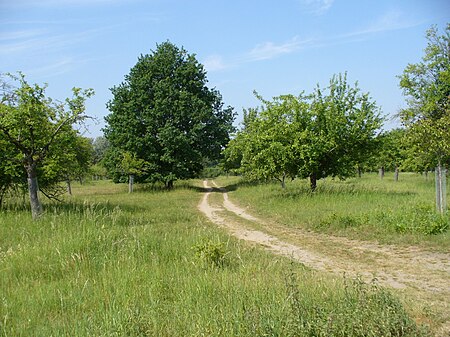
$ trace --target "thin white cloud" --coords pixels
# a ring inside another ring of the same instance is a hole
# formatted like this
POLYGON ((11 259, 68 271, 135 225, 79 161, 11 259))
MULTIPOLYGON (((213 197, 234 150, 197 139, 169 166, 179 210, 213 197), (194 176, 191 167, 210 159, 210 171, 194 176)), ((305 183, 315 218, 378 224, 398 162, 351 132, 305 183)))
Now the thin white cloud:
POLYGON ((415 22, 407 18, 403 12, 396 10, 390 10, 382 15, 376 18, 370 23, 365 27, 359 30, 344 35, 341 37, 350 37, 366 35, 390 31, 405 29, 417 26, 422 22, 415 22))
POLYGON ((284 43, 275 43, 270 41, 258 44, 249 51, 236 56, 233 58, 227 60, 223 57, 216 54, 206 57, 203 62, 207 71, 220 71, 238 66, 242 64, 273 59, 288 54, 293 53, 309 45, 314 41, 311 39, 305 40, 301 40, 297 37, 295 37, 284 43))
POLYGON ((334 2, 334 0, 300 0, 300 2, 306 9, 308 11, 313 14, 317 15, 321 15, 327 12, 332 6, 334 2))
POLYGON ((113 28, 113 26, 96 28, 75 33, 71 33, 54 35, 50 34, 45 31, 36 30, 27 34, 22 31, 13 31, 6 33, 6 38, 0 38, 0 55, 7 55, 11 56, 18 53, 37 53, 53 51, 58 51, 82 42, 95 36, 109 29, 113 28))
POLYGON ((284 54, 289 54, 296 51, 311 41, 309 40, 302 41, 297 37, 295 37, 290 40, 286 42, 281 44, 277 44, 273 42, 267 42, 260 44, 256 45, 251 51, 246 54, 245 58, 249 61, 253 61, 266 60, 275 58, 284 54))
POLYGON ((128 4, 132 1, 138 1, 136 0, 42 0, 38 1, 34 0, 14 0, 16 1, 5 2, 1 2, 0 7, 16 8, 31 7, 69 7, 92 6, 104 5, 121 4, 128 4))
POLYGON ((30 29, 26 30, 22 30, 6 32, 1 32, 0 35, 0 42, 2 41, 6 41, 22 39, 27 39, 36 37, 43 34, 45 31, 41 29, 30 29))
POLYGON ((211 55, 207 57, 206 58, 203 63, 206 70, 210 72, 214 71, 218 71, 226 69, 230 67, 230 64, 226 64, 223 59, 220 55, 211 55))
MULTIPOLYGON (((219 55, 212 55, 205 59, 205 66, 208 71, 217 71, 231 68, 246 63, 273 59, 288 54, 296 52, 302 49, 321 48, 337 45, 366 41, 374 34, 391 31, 411 28, 421 24, 423 22, 418 22, 407 18, 403 12, 391 10, 376 18, 364 28, 339 35, 301 40, 297 36, 284 43, 277 43, 270 41, 258 44, 251 50, 227 61, 219 55)), ((333 0, 301 0, 305 3, 318 5, 318 3, 322 3, 324 9, 328 9, 332 4, 333 0)))
POLYGON ((70 57, 66 57, 50 64, 43 65, 39 67, 31 69, 24 69, 24 73, 31 76, 41 76, 45 75, 46 77, 50 77, 59 75, 67 73, 73 70, 78 64, 83 62, 82 61, 74 59, 70 57))

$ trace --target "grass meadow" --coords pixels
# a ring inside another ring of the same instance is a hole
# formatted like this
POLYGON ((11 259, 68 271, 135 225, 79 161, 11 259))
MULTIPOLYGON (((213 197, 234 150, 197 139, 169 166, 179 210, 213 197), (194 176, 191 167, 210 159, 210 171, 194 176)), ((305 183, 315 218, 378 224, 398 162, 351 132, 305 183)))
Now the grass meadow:
POLYGON ((375 240, 381 243, 394 244, 416 245, 434 250, 446 252, 450 251, 450 215, 442 216, 435 213, 435 182, 432 173, 428 177, 413 173, 401 173, 399 181, 395 182, 393 174, 387 174, 382 181, 375 173, 368 173, 359 178, 353 178, 341 181, 328 178, 319 181, 317 191, 312 194, 309 189, 309 182, 305 180, 295 180, 287 183, 284 191, 277 182, 261 184, 248 183, 237 177, 219 177, 216 182, 233 192, 229 195, 242 206, 247 207, 250 212, 292 228, 300 228, 363 240, 375 240))
MULTIPOLYGON (((209 222, 195 209, 203 194, 198 182, 179 182, 172 192, 138 186, 133 194, 127 194, 127 186, 102 181, 73 186, 73 197, 67 197, 64 203, 44 203, 46 212, 39 221, 33 222, 28 209, 19 203, 6 205, 0 214, 0 336, 425 336, 430 334, 427 327, 415 323, 409 312, 391 292, 375 284, 366 284, 359 280, 331 277, 238 241, 209 222)), ((239 185, 237 180, 222 178, 235 188, 234 195, 243 202, 251 204, 257 212, 278 218, 293 226, 300 224, 325 230, 326 222, 343 216, 350 210, 351 217, 360 217, 369 212, 367 224, 347 227, 330 223, 331 230, 346 231, 371 225, 372 214, 366 205, 371 203, 374 219, 387 210, 387 205, 394 207, 412 207, 417 202, 425 204, 428 198, 411 191, 406 179, 394 186, 387 179, 379 186, 364 177, 362 184, 374 192, 366 193, 352 181, 332 187, 319 186, 319 191, 330 189, 313 195, 304 192, 303 182, 289 184, 285 192, 271 184, 257 186, 239 185), (318 198, 326 205, 323 211, 313 207, 318 198), (376 202, 372 194, 382 197, 376 202)), ((440 246, 449 236, 440 234, 443 239, 429 240, 429 244, 440 246)), ((424 181, 421 186, 427 191, 428 183, 424 181)), ((392 240, 391 233, 385 240, 392 240)))

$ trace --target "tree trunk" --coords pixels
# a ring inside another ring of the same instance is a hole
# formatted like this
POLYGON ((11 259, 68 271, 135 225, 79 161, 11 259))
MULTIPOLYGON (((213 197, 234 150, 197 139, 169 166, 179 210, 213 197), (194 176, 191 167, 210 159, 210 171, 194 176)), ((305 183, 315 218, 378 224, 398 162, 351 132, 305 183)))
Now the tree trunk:
POLYGON ((72 195, 71 185, 71 181, 70 178, 67 178, 66 182, 67 184, 67 191, 69 195, 72 195))
POLYGON ((1 207, 3 199, 5 193, 7 188, 5 187, 7 186, 3 186, 3 188, 0 188, 0 207, 1 207))
POLYGON ((362 168, 358 166, 357 170, 358 172, 358 177, 361 178, 362 176, 362 168))
POLYGON ((167 183, 167 189, 169 189, 169 190, 173 189, 173 180, 169 180, 167 183))
POLYGON ((311 191, 314 192, 316 190, 317 186, 317 177, 316 173, 312 173, 309 178, 310 178, 310 183, 311 191))
POLYGON ((380 179, 383 179, 385 174, 385 170, 383 165, 381 168, 380 166, 379 173, 380 179))
POLYGON ((37 175, 36 168, 36 163, 31 163, 26 165, 27 176, 28 188, 29 192, 30 202, 32 217, 35 221, 43 213, 42 206, 39 200, 38 193, 39 190, 38 185, 37 175))
POLYGON ((395 167, 394 180, 397 182, 399 178, 399 168, 397 166, 395 167))
POLYGON ((135 175, 129 175, 129 191, 127 192, 131 193, 133 192, 134 176, 135 175))
POLYGON ((284 172, 281 180, 281 185, 282 189, 285 189, 286 185, 285 184, 285 179, 286 175, 284 172))

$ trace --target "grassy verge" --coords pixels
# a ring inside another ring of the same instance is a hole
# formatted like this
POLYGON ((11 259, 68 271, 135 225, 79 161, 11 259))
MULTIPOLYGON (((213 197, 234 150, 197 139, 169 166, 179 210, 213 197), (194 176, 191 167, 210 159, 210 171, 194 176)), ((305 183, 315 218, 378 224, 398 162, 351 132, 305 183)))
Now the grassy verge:
POLYGON ((287 184, 286 190, 282 190, 279 184, 273 183, 254 185, 241 182, 235 177, 217 179, 218 183, 232 191, 232 197, 242 205, 247 206, 256 214, 293 228, 300 228, 361 239, 376 240, 383 243, 412 244, 447 252, 450 246, 450 216, 442 217, 436 214, 434 208, 434 181, 432 176, 427 180, 422 175, 404 173, 400 177, 400 181, 394 182, 392 176, 381 180, 374 174, 367 174, 361 178, 355 178, 344 181, 334 181, 330 179, 320 181, 316 193, 310 193, 307 180, 295 180, 287 184))
POLYGON ((65 204, 45 204, 46 214, 37 222, 32 222, 28 211, 16 206, 0 213, 0 335, 5 336, 315 336, 418 336, 427 334, 423 327, 417 326, 396 298, 383 288, 353 280, 331 278, 234 240, 225 233, 208 223, 196 210, 202 191, 185 185, 170 192, 139 188, 131 195, 127 195, 125 186, 99 182, 88 186, 74 187, 74 195, 65 204))

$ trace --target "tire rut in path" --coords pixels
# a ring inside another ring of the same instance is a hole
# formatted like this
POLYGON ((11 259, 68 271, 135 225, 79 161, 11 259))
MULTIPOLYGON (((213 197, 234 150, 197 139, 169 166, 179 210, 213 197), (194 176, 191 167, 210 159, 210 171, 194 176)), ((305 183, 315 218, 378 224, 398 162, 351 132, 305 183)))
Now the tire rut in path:
MULTIPOLYGON (((202 183, 207 190, 198 207, 212 222, 227 230, 238 239, 260 245, 273 253, 291 258, 313 269, 341 275, 346 274, 353 277, 360 276, 368 282, 375 278, 379 283, 392 288, 403 289, 412 293, 419 300, 425 301, 432 306, 436 305, 444 312, 449 312, 450 294, 450 254, 429 252, 415 247, 408 248, 382 245, 374 243, 308 232, 296 229, 283 228, 283 235, 288 237, 292 243, 280 239, 263 231, 246 228, 241 221, 236 221, 226 215, 226 211, 232 212, 241 219, 258 224, 260 227, 269 229, 271 224, 250 214, 230 201, 226 190, 216 185, 212 180, 212 184, 223 194, 223 204, 212 207, 209 201, 209 196, 214 190, 206 180, 202 183), (314 248, 320 246, 334 249, 348 254, 327 254, 314 248)), ((445 329, 450 331, 450 317, 446 316, 445 329)))

